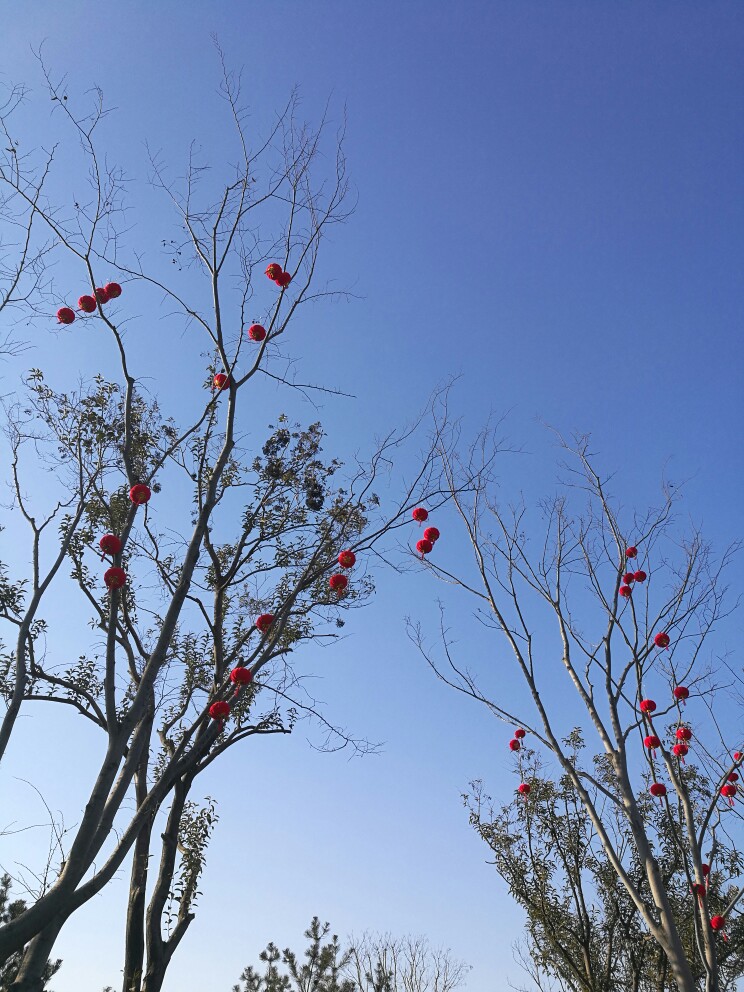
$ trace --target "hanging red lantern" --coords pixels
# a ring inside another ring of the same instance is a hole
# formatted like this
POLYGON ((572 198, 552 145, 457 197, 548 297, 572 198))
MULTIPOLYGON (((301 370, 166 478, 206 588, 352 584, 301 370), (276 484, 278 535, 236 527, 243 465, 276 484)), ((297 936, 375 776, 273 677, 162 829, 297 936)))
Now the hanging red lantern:
POLYGON ((129 497, 131 501, 137 505, 143 505, 148 502, 151 497, 151 490, 146 484, 137 484, 130 489, 129 497))
POLYGON ((356 564, 356 556, 352 550, 344 550, 339 553, 337 560, 340 566, 345 569, 350 569, 356 564))
POLYGON ((252 324, 248 330, 248 335, 250 339, 256 342, 262 342, 266 337, 266 330, 261 324, 252 324))
POLYGON ((688 688, 684 686, 676 686, 673 690, 673 694, 676 699, 684 704, 684 701, 688 699, 690 694, 688 688))
POLYGON ((96 301, 94 297, 89 295, 84 295, 79 298, 78 303, 79 309, 87 313, 91 313, 95 311, 97 307, 96 301))
POLYGON ((623 574, 623 581, 627 586, 634 582, 635 574, 631 572, 623 574))
POLYGON ((75 313, 71 308, 65 306, 60 308, 57 312, 57 319, 60 324, 72 324, 76 318, 75 313))
POLYGON ((654 637, 654 642, 657 647, 663 649, 667 649, 670 643, 670 639, 669 635, 665 632, 658 632, 654 637))
POLYGON ((632 559, 636 557, 638 552, 637 548, 634 546, 627 546, 625 554, 627 559, 632 559))
POLYGON ((103 305, 109 301, 109 295, 107 291, 104 287, 97 287, 95 290, 95 297, 99 304, 103 305))
POLYGON ((648 750, 653 751, 658 748, 659 748, 661 743, 659 738, 655 735, 649 735, 644 738, 643 744, 648 750))
POLYGON ((639 708, 642 713, 648 714, 653 713, 657 707, 655 702, 651 699, 644 699, 640 701, 639 708))
POLYGON ((106 534, 99 540, 99 546, 105 555, 116 555, 120 553, 122 549, 122 544, 121 540, 118 536, 111 534, 106 534))
POLYGON ((631 597, 632 591, 631 587, 627 585, 624 585, 619 588, 619 593, 621 597, 627 598, 631 597))
POLYGON ((702 875, 707 878, 711 871, 710 865, 706 863, 701 863, 701 869, 702 875))
POLYGON ((734 761, 738 762, 744 757, 743 753, 739 751, 734 751, 733 754, 734 761))
POLYGON ((716 915, 711 918, 710 922, 711 928, 715 931, 721 931, 725 928, 726 924, 726 918, 720 915, 716 915))
POLYGON ((734 807, 734 796, 737 794, 738 790, 737 786, 733 784, 726 784, 721 787, 720 792, 723 797, 727 799, 730 806, 734 807))
POLYGON ((428 516, 428 512, 425 508, 421 507, 416 507, 412 512, 412 516, 415 521, 421 523, 427 520, 428 516))
POLYGON ((693 735, 691 730, 687 727, 678 727, 675 733, 675 735, 678 740, 687 742, 691 740, 693 735))
POLYGON ((735 782, 739 780, 739 775, 735 772, 731 772, 727 777, 728 781, 731 782, 735 782))
POLYGON ((509 747, 511 751, 516 752, 520 750, 521 746, 520 741, 515 738, 509 741, 509 747))
POLYGON ((329 587, 339 595, 345 590, 348 584, 348 580, 346 576, 339 573, 337 573, 330 576, 329 581, 329 587))
POLYGON ((634 573, 634 578, 635 582, 640 583, 645 582, 647 578, 647 574, 644 570, 639 570, 634 573))
POLYGON ((517 739, 524 739, 526 735, 526 730, 519 728, 514 731, 514 737, 517 739))
POLYGON ((115 299, 121 296, 122 292, 122 288, 117 282, 111 282, 106 284, 104 288, 107 295, 109 299, 115 299))
POLYGON ((292 280, 292 275, 287 271, 283 271, 280 276, 276 279, 276 283, 282 288, 286 288, 290 284, 292 280))
POLYGON ((650 787, 649 792, 653 797, 661 799, 666 796, 667 792, 666 786, 663 784, 654 782, 650 787))
POLYGON ((528 796, 531 790, 531 786, 527 783, 521 783, 518 787, 518 792, 525 797, 528 796))
POLYGON ((691 893, 695 895, 702 901, 702 900, 706 893, 705 885, 701 883, 693 883, 691 887, 691 893))
POLYGON ((255 622, 256 627, 262 634, 269 630, 275 619, 274 615, 268 613, 260 615, 255 622))
POLYGON ((108 589, 118 589, 123 587, 127 581, 127 576, 123 569, 118 567, 111 567, 104 572, 104 581, 108 589))
POLYGON ((686 744, 680 743, 676 744, 672 747, 672 751, 676 757, 680 758, 683 764, 684 763, 684 759, 687 754, 689 750, 686 744))
POLYGON ((230 385, 230 378, 228 374, 222 373, 217 373, 213 379, 213 385, 217 390, 221 390, 226 387, 230 385))
POLYGON ((427 554, 431 552, 433 548, 433 545, 431 541, 424 539, 420 539, 416 545, 417 551, 420 552, 422 558, 427 554))
POLYGON ((223 700, 219 700, 210 705, 209 710, 209 716, 214 720, 224 721, 230 714, 230 708, 229 703, 223 700))
POLYGON ((265 271, 268 278, 272 280, 276 280, 282 273, 282 267, 277 263, 270 263, 267 267, 265 271))
POLYGON ((230 681, 236 686, 234 695, 237 696, 239 692, 240 687, 249 684, 252 680, 252 674, 251 670, 245 667, 235 667, 230 674, 230 681))
POLYGON ((440 531, 435 527, 427 527, 422 534, 424 538, 429 541, 433 544, 440 538, 440 531))

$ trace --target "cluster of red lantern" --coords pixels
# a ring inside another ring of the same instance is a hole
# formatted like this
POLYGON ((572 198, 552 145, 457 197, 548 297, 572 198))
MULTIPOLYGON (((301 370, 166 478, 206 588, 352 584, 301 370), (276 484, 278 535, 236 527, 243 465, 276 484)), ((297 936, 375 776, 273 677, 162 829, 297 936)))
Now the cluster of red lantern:
POLYGON ((509 745, 510 750, 514 752, 519 751, 521 747, 521 741, 526 735, 526 731, 521 728, 517 728, 514 732, 514 737, 510 740, 509 745))
POLYGON ((283 269, 278 263, 270 263, 265 270, 267 277, 270 279, 282 289, 286 288, 292 280, 291 274, 283 269))
POLYGON ((647 577, 647 573, 641 569, 635 572, 628 572, 623 575, 622 584, 619 589, 619 594, 624 598, 628 598, 631 596, 633 583, 642 583, 646 581, 647 577))
MULTIPOLYGON (((347 576, 341 573, 334 573, 329 578, 329 588, 340 597, 348 585, 348 580, 347 576)), ((346 570, 350 569, 356 564, 356 556, 353 551, 347 549, 341 551, 337 558, 338 563, 340 567, 346 570)))
MULTIPOLYGON (((114 565, 106 570, 103 577, 106 587, 110 590, 120 589, 127 583, 127 573, 120 567, 114 565)), ((123 546, 121 540, 117 535, 108 533, 102 536, 99 542, 99 546, 104 556, 108 555, 114 557, 120 554, 123 546)), ((143 505, 148 502, 151 496, 151 489, 146 484, 136 484, 130 490, 129 496, 132 503, 136 505, 143 505)))
MULTIPOLYGON (((94 292, 95 295, 82 295, 78 301, 78 310, 88 314, 94 313, 98 305, 102 305, 120 296, 123 290, 118 283, 111 282, 102 287, 97 287, 94 292)), ((63 306, 57 312, 57 319, 60 324, 72 324, 76 318, 75 312, 71 307, 63 306)))
MULTIPOLYGON (((433 550, 434 545, 440 537, 440 532, 436 527, 430 526, 425 529, 423 533, 423 537, 417 542, 416 547, 417 551, 421 554, 422 559, 433 550)), ((413 519, 420 524, 426 521, 429 515, 428 511, 423 507, 415 507, 412 512, 413 519)))

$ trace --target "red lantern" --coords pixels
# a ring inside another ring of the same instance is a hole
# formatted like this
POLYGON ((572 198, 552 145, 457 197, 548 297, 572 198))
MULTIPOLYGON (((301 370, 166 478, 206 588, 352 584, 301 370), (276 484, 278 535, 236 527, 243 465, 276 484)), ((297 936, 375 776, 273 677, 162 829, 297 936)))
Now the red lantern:
POLYGON ((686 727, 678 727, 675 733, 675 735, 678 740, 687 742, 691 740, 693 735, 691 730, 686 727))
POLYGON ((213 381, 213 385, 217 390, 221 390, 226 387, 230 385, 230 378, 228 374, 222 373, 217 373, 214 377, 213 381))
POLYGON ((70 308, 65 306, 60 308, 57 312, 57 318, 59 323, 66 324, 71 324, 75 319, 75 312, 70 308))
POLYGON ((329 587, 339 595, 345 590, 348 584, 348 580, 346 576, 342 574, 337 573, 330 576, 329 581, 329 587))
POLYGON ((528 796, 531 790, 531 786, 526 783, 521 783, 518 787, 518 792, 525 797, 528 796))
POLYGON ((137 505, 143 505, 148 502, 151 497, 151 490, 146 484, 137 484, 130 489, 130 500, 137 505))
POLYGON ((509 747, 511 751, 516 752, 520 750, 521 746, 520 741, 516 739, 512 739, 509 743, 509 747))
POLYGON ((433 548, 433 545, 431 541, 424 539, 420 539, 416 545, 417 551, 421 553, 422 558, 427 554, 431 552, 433 548))
POLYGON ((691 887, 691 893, 697 896, 702 900, 706 893, 705 886, 701 883, 693 883, 691 887))
POLYGON ((664 632, 659 632, 654 637, 654 642, 657 647, 663 649, 667 649, 670 643, 670 638, 668 634, 664 632))
POLYGON ((209 716, 214 720, 224 721, 230 714, 230 708, 229 703, 223 700, 218 700, 209 706, 209 716))
POLYGON ((690 693, 688 688, 683 686, 676 686, 673 690, 673 694, 676 700, 684 702, 688 698, 690 693))
POLYGON ((731 772, 727 777, 729 782, 735 782, 739 780, 739 775, 735 772, 731 772))
POLYGON ((440 538, 440 531, 435 527, 427 527, 422 534, 424 538, 429 541, 433 544, 440 538))
POLYGON ((252 324, 248 330, 248 335, 250 339, 256 342, 262 342, 266 337, 266 330, 261 324, 252 324))
POLYGON ((640 701, 639 708, 641 712, 646 714, 653 713, 656 708, 656 704, 654 700, 648 699, 644 699, 640 701))
POLYGON ((632 591, 631 587, 627 585, 624 585, 619 588, 619 593, 621 597, 628 598, 632 595, 632 591))
POLYGON ((355 565, 356 557, 354 553, 350 550, 344 550, 339 553, 337 560, 340 566, 345 569, 350 569, 355 565))
POLYGON ((659 738, 655 735, 649 735, 644 738, 644 746, 648 749, 652 751, 660 747, 661 742, 659 738))
POLYGON ((106 304, 109 300, 109 296, 106 289, 102 287, 97 287, 95 290, 95 297, 99 304, 106 304))
POLYGON ((514 737, 518 739, 524 739, 526 735, 526 730, 519 728, 514 731, 514 737))
POLYGON ((627 559, 632 559, 636 557, 638 552, 636 546, 628 546, 625 553, 627 559))
POLYGON ((277 285, 282 289, 286 288, 290 283, 292 281, 292 277, 290 273, 286 271, 282 271, 274 280, 277 285))
POLYGON ((234 695, 237 696, 239 692, 240 687, 249 684, 252 680, 252 674, 251 670, 245 667, 235 667, 230 674, 230 681, 236 686, 234 695))
POLYGON ((122 587, 126 584, 127 578, 126 574, 123 569, 116 567, 111 567, 104 572, 104 581, 108 589, 117 589, 122 587))
POLYGON ((121 296, 122 292, 122 287, 118 283, 114 282, 110 282, 104 287, 107 295, 109 299, 115 299, 121 296))
POLYGON ((96 301, 94 297, 89 295, 84 295, 79 298, 78 303, 79 309, 87 313, 91 313, 95 311, 97 307, 96 301))
POLYGON ((738 790, 737 786, 733 784, 726 784, 721 787, 720 792, 723 797, 727 799, 730 806, 734 807, 734 796, 737 794, 738 790))
POLYGON ((640 583, 644 582, 647 578, 647 574, 644 570, 639 570, 634 573, 634 578, 635 582, 640 583))
POLYGON ((714 931, 722 931, 726 924, 726 917, 719 915, 714 915, 711 919, 710 923, 711 927, 714 931))
POLYGON ((631 584, 635 578, 635 574, 630 572, 623 574, 623 582, 627 585, 631 584))
POLYGON ((649 791, 653 797, 661 799, 666 796, 667 792, 666 785, 659 783, 653 783, 650 787, 649 791))
POLYGON ((684 763, 684 759, 687 754, 689 750, 686 744, 680 743, 676 744, 672 747, 672 751, 676 757, 680 758, 683 764, 684 763))
POLYGON ((710 874, 710 869, 711 871, 710 865, 706 863, 701 863, 701 871, 703 876, 706 877, 710 874))
POLYGON ((105 555, 116 555, 120 553, 122 549, 122 542, 118 536, 111 534, 106 534, 99 540, 99 546, 105 555))
POLYGON ((268 613, 260 615, 255 622, 256 627, 262 634, 269 630, 275 619, 274 615, 268 613))
POLYGON ((412 516, 414 520, 420 523, 426 521, 428 517, 428 511, 422 507, 418 507, 412 510, 412 516))
POLYGON ((738 762, 744 757, 743 753, 739 751, 734 751, 733 754, 734 761, 738 762))
POLYGON ((267 267, 265 271, 268 278, 272 280, 276 280, 282 273, 282 267, 277 263, 270 263, 267 267))

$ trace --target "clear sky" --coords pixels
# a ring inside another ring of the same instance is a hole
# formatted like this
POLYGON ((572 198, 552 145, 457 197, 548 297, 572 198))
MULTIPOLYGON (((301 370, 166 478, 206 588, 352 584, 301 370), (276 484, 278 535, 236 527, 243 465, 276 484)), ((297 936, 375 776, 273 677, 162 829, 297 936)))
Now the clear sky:
MULTIPOLYGON (((31 48, 45 39, 47 59, 77 93, 97 82, 117 112, 106 125, 106 144, 134 177, 145 177, 145 139, 177 169, 193 136, 218 158, 221 146, 214 113, 218 74, 209 34, 217 32, 231 66, 245 67, 248 99, 260 126, 298 84, 309 116, 331 95, 333 114, 348 106, 348 162, 360 205, 348 225, 335 233, 323 265, 362 299, 317 312, 292 346, 304 375, 352 390, 358 398, 324 403, 329 449, 346 453, 419 410, 435 385, 456 372, 458 411, 473 428, 491 412, 509 412, 508 433, 525 451, 502 476, 505 492, 522 486, 533 501, 554 483, 556 454, 540 421, 593 433, 603 466, 614 471, 626 505, 652 499, 664 465, 672 479, 688 478, 689 511, 719 545, 741 534, 742 429, 743 6, 736 2, 420 2, 165 1, 94 4, 88 0, 10 4, 0 2, 0 64, 6 80, 26 82, 44 100, 31 48)), ((227 989, 268 940, 298 946, 310 917, 317 913, 341 933, 366 929, 423 932, 472 964, 470 990, 500 992, 522 978, 510 952, 522 922, 467 823, 459 798, 470 777, 483 776, 497 798, 514 788, 500 728, 436 684, 405 638, 403 616, 431 617, 434 589, 427 577, 380 578, 377 600, 347 623, 348 639, 322 659, 328 716, 385 746, 378 756, 352 761, 311 751, 303 733, 234 751, 203 785, 221 811, 197 919, 169 974, 167 990, 227 989)), ((67 927, 57 950, 66 963, 53 985, 57 992, 118 987, 125 876, 67 927)), ((3 791, 27 818, 43 814, 31 792, 12 776, 28 774, 23 752, 39 754, 39 785, 51 805, 75 823, 64 768, 55 766, 55 739, 79 739, 81 772, 86 770, 94 737, 74 722, 39 711, 23 719, 12 759, 0 778, 3 791)), ((177 414, 183 372, 155 326, 151 332, 153 386, 177 414)), ((39 331, 38 352, 26 364, 52 363, 60 376, 87 367, 96 347, 84 354, 69 339, 39 331)), ((32 858, 30 834, 0 842, 0 863, 32 858)), ((264 395, 256 418, 266 423, 286 405, 279 393, 264 395)), ((459 635, 463 652, 480 652, 463 612, 459 635)), ((158 212, 132 219, 150 234, 161 223, 158 212)), ((741 641, 741 618, 728 627, 731 646, 741 641)), ((16 372, 1 368, 3 393, 16 372)), ((14 555, 6 532, 0 558, 14 555)))

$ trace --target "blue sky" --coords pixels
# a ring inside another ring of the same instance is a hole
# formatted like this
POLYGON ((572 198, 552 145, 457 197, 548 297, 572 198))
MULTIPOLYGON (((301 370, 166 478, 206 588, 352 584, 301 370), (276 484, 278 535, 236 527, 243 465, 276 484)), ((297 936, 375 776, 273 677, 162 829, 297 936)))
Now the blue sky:
MULTIPOLYGON (((438 383, 457 373, 457 410, 472 429, 490 413, 509 413, 507 432, 525 450, 504 469, 502 488, 534 499, 554 485, 556 452, 541 422, 592 433, 604 467, 613 470, 626 507, 653 499, 664 465, 671 480, 689 479, 687 510, 718 546, 740 535, 742 389, 742 6, 735 3, 514 3, 266 2, 51 3, 40 0, 4 15, 0 62, 6 79, 26 82, 44 100, 30 47, 46 39, 46 58, 76 94, 97 82, 116 111, 106 124, 105 145, 136 179, 146 176, 145 140, 178 169, 192 137, 218 162, 224 145, 214 95, 219 73, 209 34, 217 32, 231 66, 245 68, 246 92, 259 130, 298 83, 308 116, 318 112, 330 94, 333 115, 348 107, 348 164, 360 203, 347 227, 335 231, 324 260, 325 274, 359 294, 359 300, 315 312, 291 343, 304 376, 352 390, 357 399, 325 401, 321 414, 330 435, 328 449, 347 454, 366 444, 370 433, 410 419, 438 383)), ((312 914, 327 918, 340 933, 369 929, 425 933, 473 965, 469 989, 499 992, 520 975, 510 953, 521 921, 468 825, 459 797, 471 777, 483 776, 496 797, 513 789, 500 729, 435 683, 404 637, 404 615, 431 617, 434 592, 426 577, 380 578, 375 603, 348 623, 349 638, 321 659, 328 713, 359 733, 386 742, 380 756, 352 761, 311 751, 302 734, 232 754, 204 787, 219 800, 220 818, 197 921, 170 974, 167 989, 227 988, 269 939, 297 946, 312 914), (240 838, 249 837, 254 856, 241 856, 240 838)), ((59 992, 117 984, 124 879, 68 926, 58 949, 66 964, 53 986, 59 992)), ((86 729, 45 712, 24 719, 16 749, 48 752, 39 783, 52 808, 65 808, 69 787, 51 746, 59 733, 79 737, 81 771, 91 759, 86 729)), ((186 371, 173 360, 172 340, 151 321, 143 296, 139 326, 148 328, 149 369, 141 352, 139 372, 178 414, 186 371)), ((39 329, 33 364, 50 363, 62 376, 107 358, 99 344, 39 329)), ((12 802, 32 804, 18 757, 0 779, 12 802)), ((263 391, 254 415, 267 423, 287 405, 279 392, 263 391)), ((467 606, 458 603, 462 651, 478 654, 485 646, 468 632, 467 606)), ((29 140, 45 137, 46 106, 29 107, 29 140)), ((133 218, 148 237, 160 228, 160 213, 133 218)), ((743 632, 740 617, 727 628, 732 647, 743 632)), ((1 368, 3 393, 17 369, 1 368)), ((69 190, 77 177, 62 174, 60 185, 69 190)), ((3 555, 14 555, 4 533, 3 555)))

